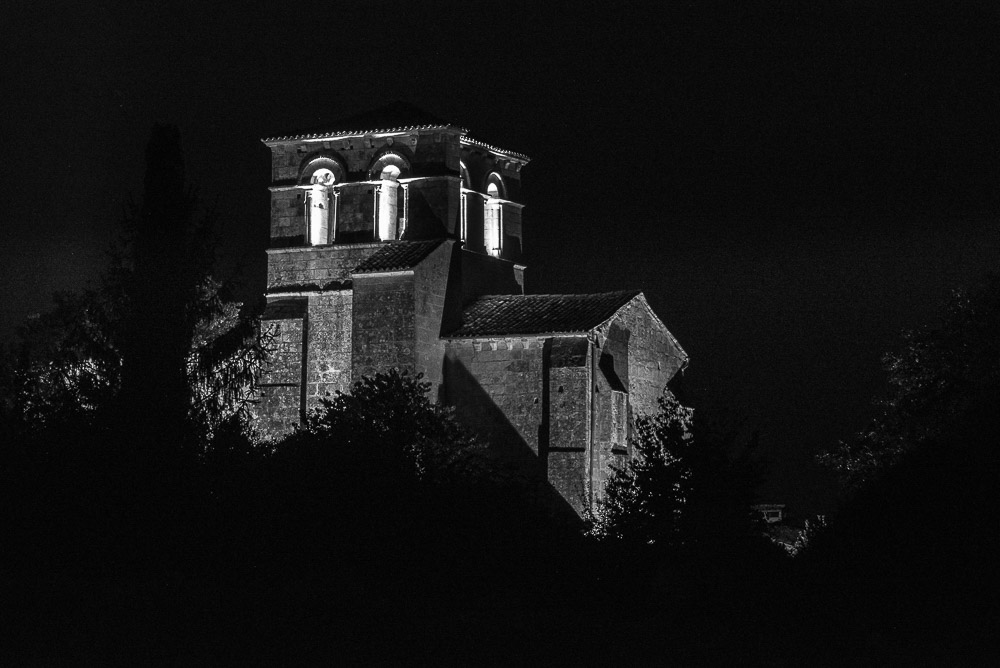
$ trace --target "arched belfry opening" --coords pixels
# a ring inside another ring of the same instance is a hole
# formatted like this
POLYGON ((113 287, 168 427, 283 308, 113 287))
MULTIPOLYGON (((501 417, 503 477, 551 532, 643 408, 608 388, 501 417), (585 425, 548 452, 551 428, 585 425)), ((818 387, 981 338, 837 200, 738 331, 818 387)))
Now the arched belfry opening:
POLYGON ((506 186, 505 182, 502 176, 496 172, 491 172, 486 179, 486 192, 488 196, 498 199, 507 199, 506 186))
POLYGON ((484 217, 484 239, 487 253, 500 258, 503 252, 503 211, 502 200, 506 199, 503 178, 494 171, 486 179, 486 192, 487 198, 485 202, 484 217))

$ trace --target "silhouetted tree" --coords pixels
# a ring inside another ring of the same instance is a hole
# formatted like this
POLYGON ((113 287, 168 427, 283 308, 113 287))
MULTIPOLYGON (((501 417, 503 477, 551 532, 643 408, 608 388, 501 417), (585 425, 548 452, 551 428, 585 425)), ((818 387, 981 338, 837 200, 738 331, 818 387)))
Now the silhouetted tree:
POLYGON ((1000 274, 988 276, 973 286, 954 293, 940 322, 905 332, 899 349, 884 356, 883 361, 889 382, 888 397, 878 403, 880 412, 864 432, 821 455, 820 461, 838 472, 847 490, 855 490, 873 481, 898 463, 906 453, 924 443, 951 435, 970 434, 978 428, 973 416, 979 414, 984 406, 992 405, 1000 392, 1000 274))
POLYGON ((210 218, 199 214, 195 198, 186 183, 179 131, 175 126, 156 125, 153 129, 146 151, 146 169, 143 193, 139 204, 126 218, 127 248, 120 284, 125 303, 118 346, 121 354, 121 391, 119 395, 119 415, 135 432, 141 447, 163 454, 194 446, 188 419, 191 399, 187 378, 188 355, 200 316, 195 307, 199 290, 211 272, 213 257, 211 244, 206 242, 210 233, 210 218))
POLYGON ((623 468, 616 470, 606 485, 605 494, 591 522, 590 535, 602 540, 613 539, 635 544, 709 547, 760 538, 760 531, 751 513, 754 491, 761 478, 761 466, 752 459, 757 435, 742 443, 736 430, 718 432, 692 409, 682 405, 668 389, 658 400, 659 410, 654 414, 638 416, 630 441, 636 456, 623 468))
POLYGON ((947 647, 948 661, 969 662, 962 649, 976 647, 977 656, 983 655, 982 647, 994 642, 1000 592, 994 584, 995 556, 1000 547, 994 514, 1000 499, 996 482, 1000 473, 1000 422, 995 405, 1000 392, 1000 276, 989 275, 974 285, 955 292, 941 321, 904 334, 899 349, 883 358, 889 377, 889 392, 877 417, 859 437, 826 453, 820 459, 840 473, 849 495, 828 526, 816 534, 802 553, 803 587, 829 612, 819 619, 844 638, 865 638, 874 629, 900 647, 915 647, 915 659, 947 647))
POLYGON ((470 432, 459 425, 450 408, 431 402, 427 394, 431 385, 421 377, 393 369, 387 372, 364 377, 353 385, 348 393, 339 392, 323 399, 320 406, 310 412, 300 430, 278 446, 279 450, 326 448, 358 476, 369 470, 381 478, 402 478, 432 482, 453 481, 491 474, 485 449, 470 432))
POLYGON ((266 348, 257 319, 241 315, 241 305, 227 298, 227 285, 210 274, 215 260, 214 216, 202 212, 183 181, 183 167, 176 127, 156 126, 147 151, 147 171, 142 203, 127 214, 122 238, 112 251, 112 262, 96 289, 54 295, 55 309, 27 321, 19 331, 2 390, 10 421, 29 433, 65 420, 91 421, 99 410, 117 409, 114 421, 149 447, 155 442, 176 440, 177 447, 205 441, 227 418, 246 418, 258 370, 266 348))
POLYGON ((645 544, 673 544, 680 539, 681 520, 691 489, 692 470, 687 458, 694 441, 692 432, 693 410, 681 405, 668 389, 658 400, 659 411, 653 414, 640 416, 635 422, 631 443, 635 456, 623 468, 617 469, 607 482, 604 495, 593 517, 590 534, 600 539, 614 539, 645 544))
POLYGON ((7 418, 18 433, 28 433, 46 428, 54 423, 75 420, 85 424, 97 407, 107 404, 117 391, 120 366, 120 360, 113 343, 115 322, 118 316, 115 305, 100 291, 87 291, 80 293, 57 293, 53 298, 55 305, 52 310, 29 319, 18 329, 16 342, 9 353, 7 371, 1 390, 7 405, 7 418))

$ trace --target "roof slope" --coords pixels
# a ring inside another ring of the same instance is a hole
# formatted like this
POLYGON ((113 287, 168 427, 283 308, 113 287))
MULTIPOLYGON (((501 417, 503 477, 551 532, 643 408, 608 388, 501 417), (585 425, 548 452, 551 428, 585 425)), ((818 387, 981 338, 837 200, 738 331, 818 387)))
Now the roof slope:
POLYGON ((463 311, 461 326, 449 335, 452 339, 485 336, 517 335, 590 331, 608 320, 622 307, 641 293, 636 290, 591 294, 553 295, 505 295, 480 297, 463 311))
POLYGON ((286 135, 266 138, 263 141, 285 141, 299 139, 343 135, 350 135, 418 129, 443 128, 451 127, 466 132, 464 128, 433 115, 407 102, 397 101, 387 105, 327 123, 320 127, 299 130, 286 135))
POLYGON ((373 273, 406 270, 415 267, 444 241, 441 239, 422 241, 396 241, 387 244, 366 259, 354 269, 352 273, 373 273))

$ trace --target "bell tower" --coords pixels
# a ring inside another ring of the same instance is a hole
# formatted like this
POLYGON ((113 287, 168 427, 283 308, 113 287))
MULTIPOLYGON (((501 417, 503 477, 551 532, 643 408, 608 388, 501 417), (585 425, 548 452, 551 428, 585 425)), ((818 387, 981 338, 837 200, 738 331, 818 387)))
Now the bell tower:
POLYGON ((523 294, 524 271, 520 172, 530 159, 470 138, 467 130, 404 103, 396 103, 315 129, 263 139, 271 152, 271 206, 265 322, 272 337, 272 361, 260 379, 259 423, 264 434, 285 433, 328 393, 347 390, 360 375, 394 366, 421 372, 432 382, 438 382, 443 353, 442 330, 453 324, 464 305, 481 294, 523 294))

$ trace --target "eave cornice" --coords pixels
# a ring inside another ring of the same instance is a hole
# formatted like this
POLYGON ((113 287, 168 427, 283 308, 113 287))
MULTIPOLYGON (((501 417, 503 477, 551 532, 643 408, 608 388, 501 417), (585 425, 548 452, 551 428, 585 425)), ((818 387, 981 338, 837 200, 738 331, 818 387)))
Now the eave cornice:
POLYGON ((424 124, 383 128, 343 130, 269 137, 261 139, 264 144, 270 146, 286 142, 301 141, 318 141, 342 138, 400 134, 417 131, 439 130, 443 131, 448 130, 460 133, 464 136, 469 131, 465 128, 450 124, 424 124))
POLYGON ((520 153, 505 150, 470 137, 466 134, 462 134, 461 141, 463 145, 475 146, 487 150, 500 157, 512 160, 525 166, 532 159, 525 155, 520 153))

